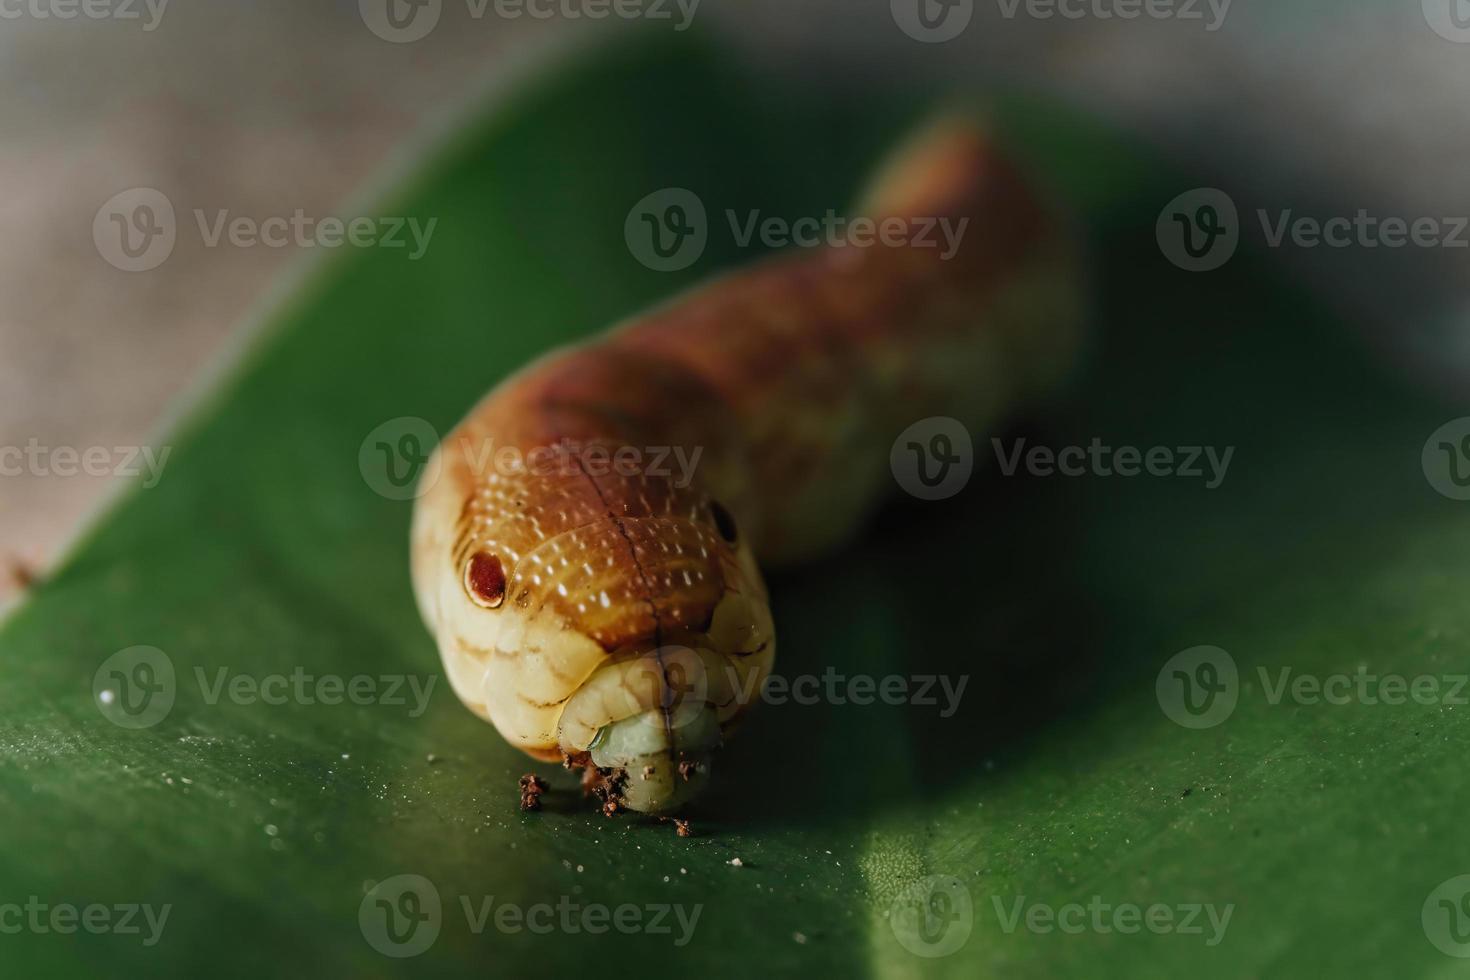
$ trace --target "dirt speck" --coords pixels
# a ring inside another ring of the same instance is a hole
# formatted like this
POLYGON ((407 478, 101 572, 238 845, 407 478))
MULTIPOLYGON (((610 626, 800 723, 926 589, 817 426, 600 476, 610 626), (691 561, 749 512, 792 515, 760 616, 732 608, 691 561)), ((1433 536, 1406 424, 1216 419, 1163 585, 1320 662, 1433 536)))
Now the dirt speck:
POLYGON ((16 587, 23 591, 31 590, 39 580, 39 573, 35 567, 28 562, 18 557, 11 556, 6 558, 4 562, 6 574, 16 587))
POLYGON ((538 776, 532 773, 528 773, 521 776, 519 781, 521 809, 527 811, 538 811, 542 808, 540 798, 549 788, 548 784, 538 776))

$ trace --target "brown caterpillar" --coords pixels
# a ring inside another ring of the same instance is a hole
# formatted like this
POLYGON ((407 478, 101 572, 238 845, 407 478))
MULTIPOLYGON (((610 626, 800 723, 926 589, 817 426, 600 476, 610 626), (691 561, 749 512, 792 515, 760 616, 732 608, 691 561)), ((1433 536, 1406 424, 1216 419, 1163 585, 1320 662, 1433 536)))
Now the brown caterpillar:
POLYGON ((711 753, 731 730, 772 667, 776 640, 759 564, 798 561, 818 554, 855 532, 886 492, 890 443, 913 420, 944 414, 979 429, 1060 381, 1079 347, 1082 317, 1076 253, 1062 225, 974 121, 951 116, 926 129, 881 170, 859 213, 912 232, 920 223, 948 219, 963 232, 952 256, 894 237, 791 251, 713 281, 586 344, 546 356, 496 387, 440 446, 441 477, 417 502, 412 531, 413 578, 419 603, 458 696, 513 744, 535 757, 598 767, 632 809, 664 813, 686 802, 707 779, 711 753), (657 446, 697 461, 688 481, 649 464, 657 446), (515 449, 519 466, 486 466, 491 450, 515 449))

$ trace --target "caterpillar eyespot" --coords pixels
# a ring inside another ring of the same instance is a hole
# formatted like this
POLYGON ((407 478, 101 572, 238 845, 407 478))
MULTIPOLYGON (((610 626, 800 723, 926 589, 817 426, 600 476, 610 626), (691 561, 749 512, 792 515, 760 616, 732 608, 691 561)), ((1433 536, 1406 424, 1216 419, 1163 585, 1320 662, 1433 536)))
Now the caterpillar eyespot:
POLYGON ((922 134, 884 169, 858 210, 884 230, 877 238, 796 250, 719 279, 579 347, 549 354, 494 388, 441 443, 440 455, 468 445, 510 448, 525 460, 554 460, 570 445, 571 464, 489 471, 470 460, 448 460, 414 505, 411 559, 416 596, 457 695, 511 744, 537 759, 583 768, 609 814, 626 809, 662 814, 678 810, 710 781, 712 756, 757 699, 776 657, 775 630, 760 566, 814 558, 846 540, 888 490, 890 436, 920 418, 947 416, 977 430, 1062 380, 1081 342, 1081 291, 1073 241, 1025 180, 972 122, 950 118, 922 134), (942 220, 953 234, 937 249, 933 229, 942 220))
POLYGON ((482 551, 472 556, 465 566, 465 586, 471 597, 477 604, 486 608, 497 608, 504 602, 506 588, 506 578, 501 561, 497 555, 482 551))

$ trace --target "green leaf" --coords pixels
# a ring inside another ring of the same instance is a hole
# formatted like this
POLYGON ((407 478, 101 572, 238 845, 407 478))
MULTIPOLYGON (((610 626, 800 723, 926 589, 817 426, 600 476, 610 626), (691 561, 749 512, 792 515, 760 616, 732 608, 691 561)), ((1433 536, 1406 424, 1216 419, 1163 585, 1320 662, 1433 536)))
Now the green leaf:
POLYGON ((1468 742, 1456 704, 1273 703, 1263 675, 1464 674, 1470 618, 1470 509, 1433 492, 1419 465, 1425 438, 1456 412, 1381 374, 1343 328, 1247 251, 1208 276, 1174 270, 1152 241, 1158 207, 1192 184, 1078 116, 1022 94, 997 94, 996 118, 1010 145, 1083 215, 1094 243, 1097 340, 1087 367, 1063 403, 1001 435, 1006 444, 1236 447, 1220 487, 1195 478, 1005 476, 988 464, 959 499, 936 505, 895 502, 856 547, 773 580, 783 674, 968 677, 959 705, 837 703, 763 705, 733 744, 687 841, 654 821, 603 818, 578 802, 562 772, 545 813, 519 813, 515 777, 533 767, 454 700, 411 600, 405 544, 411 504, 374 493, 359 467, 359 447, 379 424, 417 416, 446 432, 482 392, 544 349, 593 333, 717 269, 753 258, 719 232, 726 208, 792 217, 843 208, 874 159, 930 103, 926 94, 893 89, 843 96, 753 80, 698 43, 658 41, 618 47, 538 80, 461 135, 377 213, 439 219, 427 255, 367 248, 328 261, 179 431, 161 484, 129 493, 0 631, 0 929, 6 904, 171 906, 158 943, 136 934, 57 934, 45 909, 0 940, 0 956, 16 975, 508 975, 581 970, 603 975, 752 974, 819 968, 831 975, 1432 975, 1456 965, 1429 942, 1420 914, 1436 885, 1470 869, 1462 812, 1468 742), (692 269, 663 275, 637 264, 622 237, 632 203, 668 185, 694 189, 711 212, 711 246, 692 269), (1161 711, 1154 681, 1174 653, 1206 643, 1228 650, 1241 676, 1235 712, 1211 729, 1181 728, 1161 711), (142 644, 163 650, 176 675, 173 709, 150 728, 115 726, 93 700, 93 677, 112 654, 142 644), (410 873, 428 880, 443 903, 434 944, 414 960, 380 955, 358 917, 378 915, 371 884, 410 873), (951 877, 974 911, 958 952, 926 959, 900 944, 888 913, 913 881, 951 877), (279 706, 213 692, 217 683, 301 675, 433 682, 421 715, 411 688, 364 706, 290 693, 279 706), (1204 914, 1190 931, 1120 933, 1097 904, 1232 907, 1221 941, 1204 914), (667 930, 595 935, 562 910, 625 905, 667 930), (496 928, 496 909, 551 905, 552 934, 496 928), (1027 909, 1069 905, 1085 907, 1081 932, 1026 927, 1027 909))

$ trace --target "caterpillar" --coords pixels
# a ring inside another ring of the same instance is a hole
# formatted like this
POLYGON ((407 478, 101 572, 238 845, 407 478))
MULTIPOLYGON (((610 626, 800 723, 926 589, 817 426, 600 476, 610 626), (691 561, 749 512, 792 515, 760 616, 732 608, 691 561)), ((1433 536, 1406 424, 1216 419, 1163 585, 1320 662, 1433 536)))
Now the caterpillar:
POLYGON ((410 536, 415 596, 458 697, 513 745, 540 761, 565 761, 604 787, 605 806, 668 815, 688 803, 708 782, 714 753, 741 720, 775 662, 775 631, 761 567, 811 560, 856 533, 888 489, 890 443, 914 420, 943 414, 980 429, 1060 383, 1075 358, 1083 333, 1078 251, 1068 228, 977 120, 952 113, 925 126, 881 166, 855 212, 894 232, 943 219, 963 231, 951 255, 898 234, 794 249, 714 279, 584 344, 546 355, 495 387, 442 442, 426 471, 441 474, 417 499, 410 536), (652 465, 657 450, 695 464, 683 471, 652 465))

